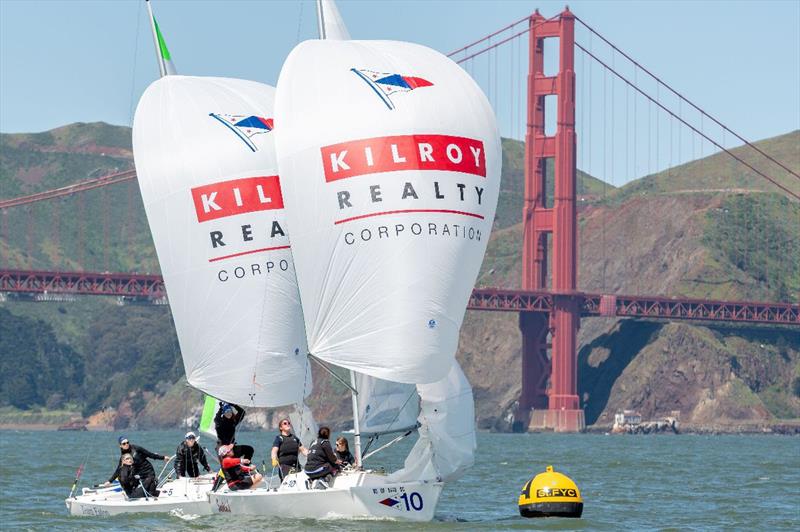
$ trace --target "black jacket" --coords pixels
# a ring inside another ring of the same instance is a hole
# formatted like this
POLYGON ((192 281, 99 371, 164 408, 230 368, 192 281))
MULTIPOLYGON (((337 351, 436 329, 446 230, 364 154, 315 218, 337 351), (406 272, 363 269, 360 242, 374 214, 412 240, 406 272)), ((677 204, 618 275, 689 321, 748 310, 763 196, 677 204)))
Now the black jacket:
POLYGON ((305 471, 314 471, 319 468, 326 465, 333 467, 335 467, 337 458, 328 439, 316 439, 308 449, 307 461, 305 467, 305 471))
POLYGON ((235 432, 237 425, 241 422, 245 415, 245 410, 237 405, 231 405, 235 410, 235 414, 229 419, 222 414, 223 409, 221 405, 214 418, 215 428, 219 445, 227 445, 235 442, 235 432))
POLYGON ((352 465, 356 462, 349 450, 342 452, 335 450, 335 454, 340 461, 341 459, 342 465, 352 465))
MULTIPOLYGON (((130 453, 133 457, 133 468, 134 474, 140 475, 143 479, 147 477, 155 477, 155 471, 147 458, 153 459, 164 460, 165 456, 155 453, 150 452, 142 447, 132 444, 131 443, 128 450, 120 449, 121 455, 130 453)), ((111 476, 108 481, 112 482, 119 477, 122 464, 120 457, 117 467, 111 476)))
POLYGON ((176 449, 175 460, 175 470, 178 476, 198 477, 200 474, 198 462, 204 467, 206 471, 211 471, 204 452, 198 441, 190 448, 184 440, 176 449))
POLYGON ((133 465, 122 465, 119 469, 119 478, 120 484, 126 494, 130 499, 133 495, 134 491, 139 485, 139 480, 135 478, 134 468, 133 465))

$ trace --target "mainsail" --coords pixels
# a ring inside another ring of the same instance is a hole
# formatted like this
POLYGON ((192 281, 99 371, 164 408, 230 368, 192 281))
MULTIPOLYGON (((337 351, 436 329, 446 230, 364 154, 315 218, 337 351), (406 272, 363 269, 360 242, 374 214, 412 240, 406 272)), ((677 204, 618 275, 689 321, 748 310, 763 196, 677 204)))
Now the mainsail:
POLYGON ((332 0, 317 0, 317 9, 319 32, 320 39, 337 40, 346 40, 350 39, 350 35, 334 1, 332 0))
POLYGON ((358 407, 359 429, 362 436, 378 435, 388 433, 402 432, 416 427, 417 419, 420 409, 417 391, 414 385, 389 381, 362 374, 356 374, 355 381, 356 389, 359 395, 358 407))
POLYGON ((499 191, 501 158, 499 136, 493 111, 479 87, 459 66, 436 51, 401 41, 330 41, 301 42, 289 55, 279 77, 276 96, 276 144, 299 287, 303 303, 309 350, 314 356, 341 367, 383 379, 414 384, 439 381, 450 371, 466 306, 488 243, 499 191))
POLYGON ((149 0, 145 0, 151 25, 152 32, 156 49, 160 75, 162 77, 166 75, 176 75, 177 71, 171 59, 171 55, 152 11, 151 5, 149 0))
MULTIPOLYGON (((169 298, 189 384, 222 401, 251 406, 301 405, 312 389, 302 315, 294 270, 272 135, 274 87, 238 79, 168 75, 151 84, 141 98, 134 117, 133 144, 138 180, 169 298)), ((169 59, 163 39, 153 21, 156 46, 160 59, 169 59)))

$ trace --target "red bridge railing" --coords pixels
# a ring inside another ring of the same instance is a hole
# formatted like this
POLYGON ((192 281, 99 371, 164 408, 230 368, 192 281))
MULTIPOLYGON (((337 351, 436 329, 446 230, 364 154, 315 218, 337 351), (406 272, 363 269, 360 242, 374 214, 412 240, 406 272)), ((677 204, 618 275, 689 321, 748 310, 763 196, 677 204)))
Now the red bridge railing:
MULTIPOLYGON (((787 303, 737 302, 638 296, 628 296, 582 293, 570 294, 581 299, 580 313, 585 317, 634 317, 643 318, 741 322, 793 325, 800 325, 800 305, 787 303)), ((14 270, 0 271, 0 292, 35 294, 60 294, 120 296, 155 299, 167 296, 161 275, 111 273, 105 272, 61 272, 14 270)), ((489 288, 475 288, 469 301, 468 309, 473 310, 519 312, 550 312, 560 294, 549 291, 526 291, 489 288)))

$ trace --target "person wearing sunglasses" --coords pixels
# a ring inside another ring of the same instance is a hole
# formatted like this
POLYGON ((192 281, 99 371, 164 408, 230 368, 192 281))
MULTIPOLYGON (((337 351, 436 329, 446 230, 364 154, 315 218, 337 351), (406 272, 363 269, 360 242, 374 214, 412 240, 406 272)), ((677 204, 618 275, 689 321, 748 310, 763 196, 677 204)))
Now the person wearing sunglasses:
POLYGON ((279 467, 279 474, 281 481, 293 469, 297 471, 300 469, 298 457, 299 453, 308 456, 308 450, 304 447, 299 439, 293 434, 290 419, 284 418, 279 423, 280 434, 274 439, 271 451, 272 464, 273 468, 279 467))
POLYGON ((157 486, 155 470, 148 459, 153 459, 169 461, 171 457, 151 452, 144 448, 130 443, 127 437, 121 435, 118 439, 120 451, 120 459, 117 467, 109 479, 103 486, 110 486, 112 482, 118 478, 123 464, 122 457, 127 454, 130 454, 133 460, 133 473, 139 476, 142 484, 149 495, 157 498, 157 486))
POLYGON ((203 466, 206 472, 211 472, 207 459, 195 433, 190 431, 186 433, 184 439, 178 446, 176 451, 175 470, 177 478, 184 477, 198 477, 200 473, 198 462, 203 466))

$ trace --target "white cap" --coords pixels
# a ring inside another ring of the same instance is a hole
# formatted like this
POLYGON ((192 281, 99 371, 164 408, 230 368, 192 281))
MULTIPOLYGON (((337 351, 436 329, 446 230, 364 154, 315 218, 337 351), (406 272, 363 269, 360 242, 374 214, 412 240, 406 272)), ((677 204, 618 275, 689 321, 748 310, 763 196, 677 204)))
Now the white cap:
POLYGON ((192 438, 197 439, 197 437, 195 433, 191 431, 190 431, 186 433, 184 439, 187 439, 192 438))

